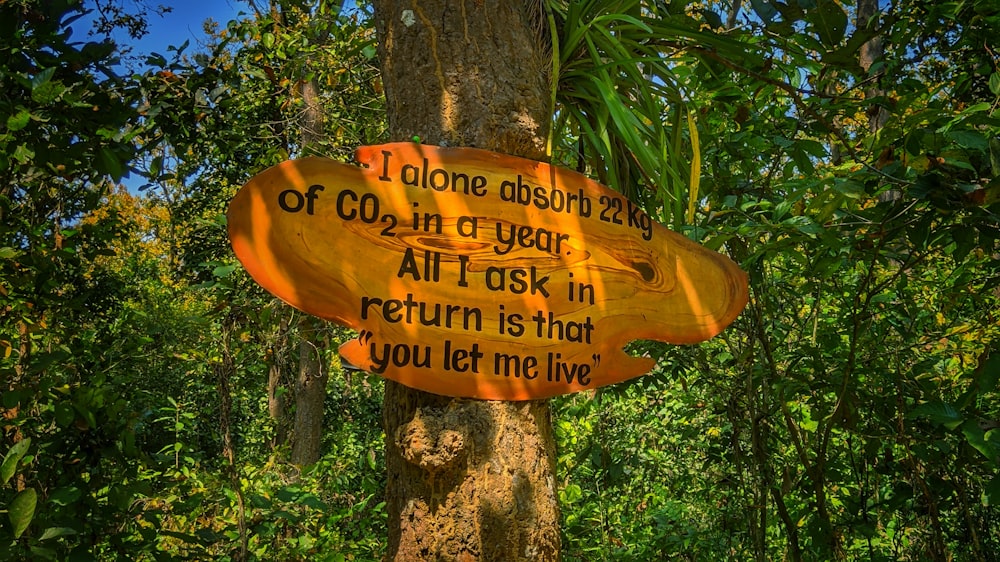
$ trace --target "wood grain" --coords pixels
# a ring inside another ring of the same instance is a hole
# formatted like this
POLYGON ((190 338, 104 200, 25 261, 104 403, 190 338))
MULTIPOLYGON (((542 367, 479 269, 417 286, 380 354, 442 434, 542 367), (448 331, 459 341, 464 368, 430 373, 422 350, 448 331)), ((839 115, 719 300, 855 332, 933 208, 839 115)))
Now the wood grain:
POLYGON ((244 186, 232 201, 227 217, 233 249, 252 277, 266 289, 298 309, 358 330, 360 336, 341 346, 341 356, 359 367, 416 388, 443 395, 513 400, 533 399, 593 388, 637 377, 653 368, 653 359, 630 357, 621 348, 630 341, 643 338, 686 345, 716 336, 735 319, 748 301, 747 276, 730 260, 660 226, 618 194, 580 174, 543 163, 475 149, 398 143, 359 148, 358 167, 318 158, 289 161, 263 171, 244 186), (533 200, 525 204, 508 200, 521 184, 531 189, 533 200), (520 314, 520 335, 511 320, 520 314))

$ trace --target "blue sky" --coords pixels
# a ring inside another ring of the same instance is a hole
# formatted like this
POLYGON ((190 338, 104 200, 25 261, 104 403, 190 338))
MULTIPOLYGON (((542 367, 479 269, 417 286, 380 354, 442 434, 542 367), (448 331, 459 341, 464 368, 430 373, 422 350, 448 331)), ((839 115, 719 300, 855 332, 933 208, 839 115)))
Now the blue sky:
MULTIPOLYGON (((124 32, 116 32, 113 36, 120 45, 133 47, 133 55, 143 55, 154 52, 167 56, 167 47, 171 45, 178 46, 187 40, 192 41, 188 51, 193 51, 197 44, 204 39, 203 23, 207 18, 212 18, 223 26, 231 19, 236 19, 240 12, 248 13, 252 11, 247 4, 233 0, 121 0, 121 4, 129 11, 139 12, 143 10, 142 4, 169 6, 173 11, 162 16, 150 13, 147 17, 149 33, 139 41, 134 41, 124 32)), ((74 38, 84 42, 91 29, 91 19, 83 18, 74 24, 74 38)), ((89 8, 93 8, 94 0, 85 0, 84 5, 89 8)))
MULTIPOLYGON (((204 42, 203 22, 210 17, 224 27, 228 21, 238 18, 241 12, 248 14, 252 11, 247 4, 233 0, 117 0, 129 12, 138 13, 144 10, 143 4, 170 6, 172 11, 161 16, 147 12, 148 33, 142 39, 134 40, 124 31, 117 31, 111 35, 121 47, 131 48, 131 52, 114 70, 121 75, 142 70, 146 55, 155 52, 172 59, 167 50, 169 46, 179 46, 187 40, 191 43, 186 52, 197 52, 199 43, 204 42)), ((71 40, 85 42, 92 39, 94 12, 73 23, 71 40)), ((136 174, 127 174, 122 183, 135 193, 146 180, 136 174)), ((94 0, 84 0, 84 8, 94 9, 94 0)))

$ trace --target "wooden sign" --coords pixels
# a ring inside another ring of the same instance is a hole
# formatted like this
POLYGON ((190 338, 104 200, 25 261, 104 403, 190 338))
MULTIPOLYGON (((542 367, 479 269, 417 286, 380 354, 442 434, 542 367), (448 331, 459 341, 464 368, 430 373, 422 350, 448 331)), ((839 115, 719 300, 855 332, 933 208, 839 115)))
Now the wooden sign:
POLYGON ((365 169, 317 157, 285 162, 259 173, 238 192, 228 211, 229 234, 237 257, 264 288, 298 309, 358 330, 357 337, 339 348, 342 356, 356 366, 418 389, 444 395, 512 400, 540 398, 612 384, 644 374, 654 366, 654 359, 626 355, 622 347, 632 340, 647 339, 686 344, 712 338, 733 321, 748 301, 747 277, 732 261, 660 226, 627 199, 580 174, 542 163, 476 149, 400 143, 358 148, 357 157, 365 169))

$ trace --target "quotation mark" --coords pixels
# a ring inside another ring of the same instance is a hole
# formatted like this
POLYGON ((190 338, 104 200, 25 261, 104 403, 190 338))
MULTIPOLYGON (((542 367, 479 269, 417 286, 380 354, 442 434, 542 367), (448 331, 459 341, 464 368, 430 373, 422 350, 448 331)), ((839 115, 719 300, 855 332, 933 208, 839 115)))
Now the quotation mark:
POLYGON ((363 330, 358 334, 358 339, 363 345, 367 345, 374 335, 375 334, 367 330, 363 330))
POLYGON ((601 358, 601 354, 593 354, 592 357, 595 367, 600 365, 601 358))

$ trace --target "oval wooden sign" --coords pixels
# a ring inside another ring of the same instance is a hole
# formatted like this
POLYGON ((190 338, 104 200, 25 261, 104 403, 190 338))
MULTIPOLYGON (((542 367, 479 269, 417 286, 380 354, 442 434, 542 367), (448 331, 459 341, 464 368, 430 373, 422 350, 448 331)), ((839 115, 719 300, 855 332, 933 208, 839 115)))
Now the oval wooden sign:
POLYGON ((603 386, 643 375, 655 365, 653 359, 628 356, 621 347, 632 340, 649 339, 686 345, 714 337, 735 319, 748 300, 747 276, 731 260, 659 225, 624 197, 578 173, 547 164, 476 149, 397 143, 359 148, 356 155, 363 168, 316 157, 289 161, 260 172, 239 191, 228 210, 228 227, 233 249, 252 277, 266 289, 298 309, 358 330, 358 336, 340 347, 341 355, 354 365, 415 388, 443 395, 511 400, 535 399, 603 386))

